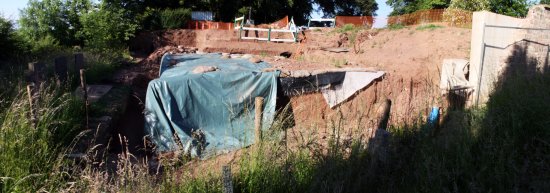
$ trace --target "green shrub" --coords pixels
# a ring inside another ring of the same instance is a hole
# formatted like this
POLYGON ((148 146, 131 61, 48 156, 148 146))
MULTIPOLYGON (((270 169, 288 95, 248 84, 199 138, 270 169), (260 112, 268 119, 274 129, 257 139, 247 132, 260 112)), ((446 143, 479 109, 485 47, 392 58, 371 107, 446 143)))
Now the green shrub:
MULTIPOLYGON (((17 34, 12 22, 0 15, 0 61, 13 61, 13 57, 18 57, 19 55, 23 55, 22 52, 25 52, 27 47, 25 41, 17 34)), ((2 65, 0 62, 0 67, 2 65)))
POLYGON ((364 28, 360 26, 356 26, 352 24, 345 24, 345 25, 339 28, 336 28, 334 31, 338 33, 343 33, 350 32, 355 33, 363 29, 364 28))
POLYGON ((386 27, 390 30, 397 30, 405 28, 405 25, 404 25, 400 23, 396 24, 391 24, 386 27))
POLYGON ((95 51, 105 52, 109 52, 120 49, 125 47, 128 40, 133 37, 135 32, 138 27, 138 21, 131 20, 124 17, 124 10, 116 10, 112 11, 107 9, 102 8, 97 10, 91 11, 81 16, 82 28, 78 35, 84 38, 86 47, 95 51))
POLYGON ((428 30, 433 30, 439 28, 443 28, 443 26, 432 24, 428 24, 426 25, 422 25, 417 27, 416 30, 421 30, 419 31, 428 30))
POLYGON ((189 9, 183 8, 179 8, 177 9, 166 9, 161 11, 160 14, 160 18, 162 26, 165 29, 172 29, 183 28, 191 18, 191 10, 189 9))

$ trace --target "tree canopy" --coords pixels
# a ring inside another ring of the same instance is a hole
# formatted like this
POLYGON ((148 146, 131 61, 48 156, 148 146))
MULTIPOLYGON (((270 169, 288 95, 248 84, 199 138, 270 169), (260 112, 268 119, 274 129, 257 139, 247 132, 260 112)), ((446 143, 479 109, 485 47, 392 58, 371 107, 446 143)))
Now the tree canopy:
POLYGON ((82 27, 80 20, 80 15, 89 11, 92 7, 92 3, 88 0, 30 0, 27 7, 22 10, 19 22, 22 34, 31 41, 36 41, 49 35, 64 45, 72 45, 81 44, 83 40, 75 36, 82 27))
POLYGON ((390 15, 399 15, 411 13, 419 10, 434 9, 439 9, 446 8, 450 5, 450 0, 387 0, 386 3, 391 6, 393 10, 390 15))
MULTIPOLYGON (((431 9, 440 9, 450 7, 463 9, 472 11, 487 10, 497 13, 510 16, 520 17, 524 17, 527 13, 528 9, 534 2, 530 0, 387 0, 387 4, 391 6, 394 9, 390 15, 398 15, 410 13, 420 10, 431 9)), ((550 0, 541 0, 541 2, 546 1, 550 1, 550 0)))
POLYGON ((377 9, 378 9, 378 5, 375 0, 316 0, 316 2, 319 6, 320 10, 323 12, 324 16, 333 17, 337 15, 356 16, 364 15, 365 16, 374 16, 377 9))

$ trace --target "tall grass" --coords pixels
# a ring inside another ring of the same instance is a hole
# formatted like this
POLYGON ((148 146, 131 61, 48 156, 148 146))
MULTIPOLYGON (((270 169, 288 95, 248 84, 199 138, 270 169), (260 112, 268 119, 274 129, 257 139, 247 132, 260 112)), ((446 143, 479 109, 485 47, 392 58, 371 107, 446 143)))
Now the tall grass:
POLYGON ((35 113, 37 114, 36 129, 33 125, 30 116, 30 107, 25 87, 19 87, 14 98, 7 107, 0 113, 0 153, 0 185, 0 189, 4 192, 27 192, 62 187, 63 180, 59 180, 65 175, 60 170, 64 165, 63 152, 79 131, 79 126, 83 117, 81 109, 83 103, 69 94, 65 93, 62 87, 41 85, 34 98, 35 104, 35 113))
MULTIPOLYGON (((514 76, 499 84, 485 107, 447 111, 439 128, 430 131, 422 119, 407 125, 394 125, 388 128, 387 136, 381 135, 381 143, 377 144, 367 139, 370 135, 355 135, 351 138, 343 137, 349 122, 360 122, 341 115, 326 121, 327 128, 312 126, 304 128, 291 128, 293 114, 286 111, 280 115, 263 142, 241 150, 235 162, 230 163, 233 168, 233 183, 235 192, 550 192, 550 118, 550 74, 537 74, 533 76, 514 76), (320 141, 319 130, 331 130, 325 141, 320 141)), ((15 86, 9 100, 1 99, 3 105, 0 115, 0 191, 5 192, 63 191, 80 192, 222 192, 221 168, 212 167, 194 174, 188 171, 194 166, 185 158, 170 160, 157 160, 147 157, 142 160, 133 156, 127 151, 117 157, 106 158, 93 163, 82 163, 78 165, 63 156, 71 147, 70 143, 79 131, 82 115, 82 102, 67 94, 68 88, 52 86, 42 86, 35 98, 39 120, 36 129, 32 127, 29 117, 29 107, 24 86, 15 86)), ((354 132, 366 131, 365 125, 357 124, 354 132)), ((119 143, 126 143, 121 138, 119 143)))
MULTIPOLYGON (((389 135, 386 145, 376 147, 384 155, 378 155, 368 147, 373 145, 360 138, 344 139, 341 134, 343 128, 338 119, 331 125, 332 133, 328 140, 329 145, 324 147, 314 140, 301 140, 298 145, 291 148, 280 141, 277 137, 245 150, 234 166, 234 192, 546 192, 550 190, 550 140, 549 120, 550 114, 550 75, 539 75, 535 77, 510 79, 492 95, 491 99, 485 107, 473 109, 448 111, 440 128, 427 133, 425 123, 421 121, 408 126, 394 126, 388 129, 389 135)), ((145 187, 157 186, 162 187, 159 191, 166 192, 180 191, 189 192, 221 192, 221 177, 217 171, 204 171, 212 174, 201 176, 190 176, 181 174, 185 167, 178 168, 164 168, 168 171, 157 181, 149 181, 145 187)), ((303 128, 310 131, 322 128, 303 128)), ((133 191, 143 190, 136 187, 133 191)), ((304 136, 314 139, 316 136, 304 136)))

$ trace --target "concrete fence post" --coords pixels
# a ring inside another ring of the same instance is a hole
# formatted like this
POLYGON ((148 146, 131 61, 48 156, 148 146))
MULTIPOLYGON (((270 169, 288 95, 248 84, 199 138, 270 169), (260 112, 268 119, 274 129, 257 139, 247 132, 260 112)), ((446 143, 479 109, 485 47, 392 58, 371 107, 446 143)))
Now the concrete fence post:
POLYGON ((77 74, 79 73, 79 71, 85 67, 84 59, 84 55, 82 53, 78 53, 74 55, 75 59, 74 57, 75 64, 74 62, 74 67, 77 74))
POLYGON ((64 57, 59 57, 55 58, 55 62, 54 66, 56 78, 57 78, 57 84, 60 85, 62 84, 60 83, 66 82, 67 78, 67 58, 63 56, 64 57))
POLYGON ((44 63, 38 62, 32 62, 28 64, 28 66, 31 78, 31 81, 36 83, 38 84, 43 81, 44 81, 45 77, 44 78, 45 65, 44 63))

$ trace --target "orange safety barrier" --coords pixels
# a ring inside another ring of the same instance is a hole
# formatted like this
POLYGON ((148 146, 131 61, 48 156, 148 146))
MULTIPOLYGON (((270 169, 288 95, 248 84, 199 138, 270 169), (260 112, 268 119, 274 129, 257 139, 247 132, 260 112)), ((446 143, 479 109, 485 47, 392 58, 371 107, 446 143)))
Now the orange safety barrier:
POLYGON ((442 22, 444 21, 443 14, 445 11, 444 9, 436 9, 432 10, 423 10, 408 14, 405 14, 397 16, 392 16, 388 18, 388 25, 400 24, 405 25, 414 25, 423 23, 436 22, 442 22))
POLYGON ((274 28, 283 28, 287 27, 289 23, 289 19, 288 16, 285 16, 285 17, 275 22, 269 24, 269 26, 270 26, 274 28))
POLYGON ((204 21, 191 21, 189 22, 188 23, 188 29, 201 30, 211 29, 218 30, 233 30, 233 23, 226 22, 222 22, 204 21))
POLYGON ((374 18, 371 16, 336 16, 335 19, 335 23, 336 27, 341 27, 345 25, 346 24, 352 24, 356 26, 372 26, 374 21, 374 18))

